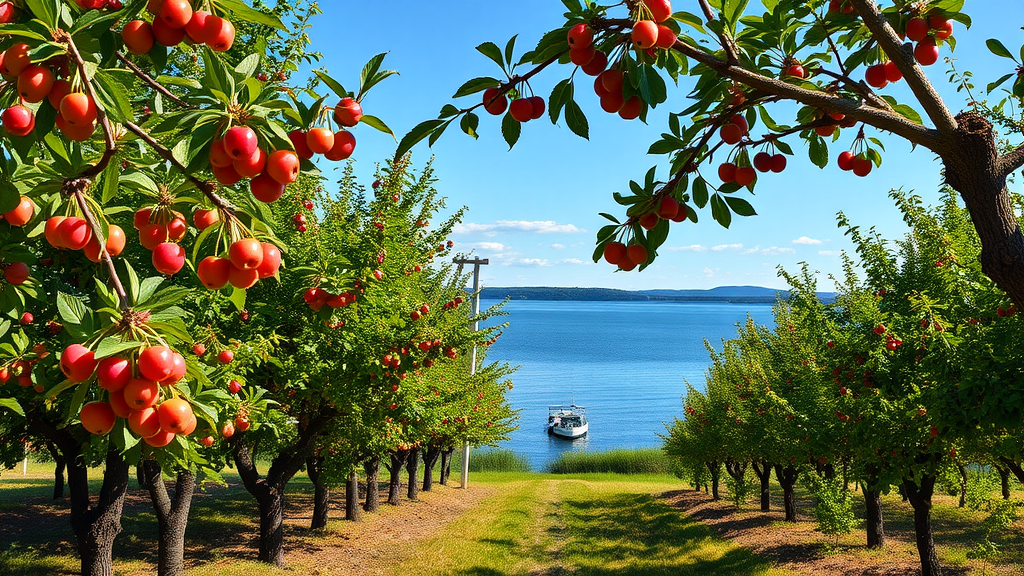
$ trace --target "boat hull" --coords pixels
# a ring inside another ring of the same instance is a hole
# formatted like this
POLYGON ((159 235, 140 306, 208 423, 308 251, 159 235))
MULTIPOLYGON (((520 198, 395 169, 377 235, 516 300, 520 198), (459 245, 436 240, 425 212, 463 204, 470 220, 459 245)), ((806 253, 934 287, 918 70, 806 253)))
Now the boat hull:
POLYGON ((556 436, 569 439, 579 438, 587 434, 589 428, 589 424, 583 424, 582 426, 565 428, 557 426, 553 426, 549 428, 550 433, 556 436))

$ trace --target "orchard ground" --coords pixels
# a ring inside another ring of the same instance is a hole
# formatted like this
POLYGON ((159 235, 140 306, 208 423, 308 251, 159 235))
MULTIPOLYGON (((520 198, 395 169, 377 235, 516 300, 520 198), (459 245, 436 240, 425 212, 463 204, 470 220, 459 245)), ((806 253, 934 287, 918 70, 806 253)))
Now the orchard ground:
MULTIPOLYGON (((773 498, 773 513, 761 514, 752 503, 739 512, 725 499, 714 503, 706 494, 694 492, 671 475, 475 473, 469 491, 443 486, 422 494, 418 502, 403 501, 400 507, 382 505, 380 514, 366 514, 362 523, 344 522, 344 491, 333 493, 331 520, 325 532, 308 532, 312 486, 303 475, 290 485, 286 521, 289 572, 250 562, 258 533, 254 502, 229 472, 226 487, 209 486, 196 496, 187 534, 187 558, 192 576, 306 573, 311 575, 516 576, 585 574, 606 576, 661 575, 771 576, 808 575, 909 575, 917 572, 910 507, 893 494, 884 500, 889 544, 883 551, 867 551, 860 531, 840 538, 838 547, 814 529, 809 495, 801 494, 799 523, 790 526, 782 522, 781 502, 773 498)), ((0 573, 10 576, 36 576, 77 573, 77 563, 65 502, 51 502, 52 478, 49 464, 30 464, 28 476, 22 476, 20 467, 0 476, 0 573)), ((1020 574, 1024 568, 1024 528, 1018 524, 998 536, 1003 550, 990 564, 969 559, 984 514, 957 508, 955 498, 937 495, 933 519, 940 555, 950 574, 1020 574)), ((156 524, 146 492, 138 490, 133 479, 121 533, 115 546, 116 574, 132 576, 153 573, 156 559, 156 524)), ((1018 489, 1012 497, 1024 497, 1018 489)))

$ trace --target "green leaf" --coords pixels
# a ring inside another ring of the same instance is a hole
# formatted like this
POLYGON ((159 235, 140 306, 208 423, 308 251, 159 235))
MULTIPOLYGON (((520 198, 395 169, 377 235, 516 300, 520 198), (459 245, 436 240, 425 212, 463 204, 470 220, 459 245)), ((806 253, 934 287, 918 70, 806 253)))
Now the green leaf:
POLYGON ((360 100, 371 88, 383 80, 393 75, 397 75, 399 72, 391 70, 378 71, 388 53, 381 53, 370 59, 361 71, 359 97, 360 100))
POLYGON ((116 195, 119 189, 120 175, 120 169, 119 162, 113 161, 105 168, 102 174, 101 203, 104 205, 108 204, 116 195))
POLYGON ((565 103, 565 118, 566 124, 572 132, 581 137, 589 140, 589 124, 585 115, 578 105, 574 100, 570 99, 565 103))
POLYGON ((454 95, 453 98, 459 98, 481 92, 488 89, 500 86, 501 82, 497 79, 489 77, 478 77, 468 81, 461 86, 454 95))
POLYGON ((365 124, 379 131, 390 135, 395 138, 394 132, 381 120, 378 117, 370 115, 363 115, 360 122, 365 124))
POLYGON ((709 196, 709 192, 706 181, 702 178, 696 178, 693 183, 692 190, 693 200, 698 208, 704 208, 708 201, 709 196))
POLYGON ((11 398, 0 398, 0 408, 5 408, 14 412, 22 416, 26 415, 25 414, 19 403, 15 399, 11 398))
POLYGON ((403 137, 396 151, 396 158, 401 158, 418 143, 429 136, 435 130, 443 124, 444 120, 427 120, 419 124, 403 137))
POLYGON ((503 119, 501 128, 503 137, 508 144, 511 150, 519 140, 521 133, 521 126, 520 122, 513 118, 511 113, 506 113, 503 119))
POLYGON ((506 45, 504 55, 505 61, 512 63, 513 61, 514 48, 516 40, 518 35, 514 35, 510 39, 506 45))
POLYGON ((548 114, 553 124, 557 124, 561 111, 564 107, 566 102, 572 99, 574 87, 570 79, 564 79, 555 85, 549 98, 548 107, 548 114))
POLYGON ((231 294, 229 298, 230 302, 234 305, 237 310, 241 311, 245 309, 246 301, 246 290, 239 289, 234 287, 231 294))
POLYGON ((109 73, 99 68, 94 76, 97 98, 105 111, 114 121, 122 123, 133 118, 134 114, 128 95, 124 88, 124 84, 109 73))
POLYGON ((321 81, 323 81, 340 99, 351 96, 339 82, 321 70, 313 71, 321 81))
POLYGON ((1016 60, 1009 50, 997 39, 987 39, 986 45, 990 51, 995 55, 1016 61, 1016 60))
POLYGON ((711 198, 712 217, 725 228, 730 228, 732 217, 732 213, 722 198, 721 194, 714 194, 711 198))
POLYGON ((479 52, 486 56, 497 64, 504 70, 505 68, 505 64, 502 52, 500 48, 492 42, 486 42, 476 47, 479 52))
POLYGON ((100 341, 95 351, 95 358, 98 360, 120 354, 126 351, 142 347, 142 343, 138 341, 128 341, 124 342, 120 341, 115 338, 108 337, 100 341))
POLYGON ((58 18, 61 6, 59 0, 26 0, 25 5, 36 17, 47 25, 52 30, 59 28, 58 18))
POLYGON ((724 196, 725 201, 731 210, 735 213, 741 216, 755 216, 756 212, 749 202, 741 198, 732 196, 724 196))
POLYGON ((808 139, 809 147, 809 157, 813 164, 814 164, 820 168, 825 168, 828 164, 829 155, 828 152, 828 148, 824 140, 820 136, 814 135, 808 139))
POLYGON ((275 15, 254 9, 241 0, 212 0, 212 4, 216 5, 217 7, 231 11, 237 19, 258 24, 262 24, 281 31, 287 31, 287 29, 281 20, 275 15))
POLYGON ((478 135, 477 131, 479 123, 479 117, 473 113, 467 113, 462 119, 460 123, 461 129, 468 135, 476 139, 478 135))
POLYGON ((906 104, 898 104, 893 107, 896 112, 910 120, 918 124, 923 124, 922 118, 914 108, 906 104))

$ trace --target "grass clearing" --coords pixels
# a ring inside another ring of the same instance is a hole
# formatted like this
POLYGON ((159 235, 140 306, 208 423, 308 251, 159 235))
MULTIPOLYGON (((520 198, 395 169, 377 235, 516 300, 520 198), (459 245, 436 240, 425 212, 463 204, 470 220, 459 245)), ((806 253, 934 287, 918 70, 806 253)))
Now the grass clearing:
POLYGON ((565 452, 547 466, 547 471, 556 474, 616 473, 621 474, 671 474, 674 470, 673 463, 663 451, 657 448, 646 449, 622 449, 599 452, 565 452))

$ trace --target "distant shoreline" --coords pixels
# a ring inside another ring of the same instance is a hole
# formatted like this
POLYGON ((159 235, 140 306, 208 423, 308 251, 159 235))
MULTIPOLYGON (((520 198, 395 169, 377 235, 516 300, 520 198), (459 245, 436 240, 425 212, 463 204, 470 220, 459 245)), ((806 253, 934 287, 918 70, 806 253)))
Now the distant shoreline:
MULTIPOLYGON (((788 291, 754 286, 726 286, 705 290, 649 290, 633 291, 603 288, 524 287, 502 287, 484 288, 481 292, 481 299, 502 300, 506 298, 514 300, 555 301, 645 301, 756 304, 773 304, 779 299, 788 299, 788 291)), ((835 293, 820 293, 819 296, 825 301, 831 301, 835 298, 835 293)))

